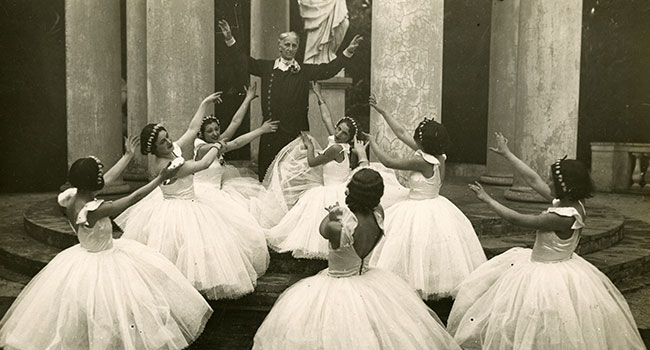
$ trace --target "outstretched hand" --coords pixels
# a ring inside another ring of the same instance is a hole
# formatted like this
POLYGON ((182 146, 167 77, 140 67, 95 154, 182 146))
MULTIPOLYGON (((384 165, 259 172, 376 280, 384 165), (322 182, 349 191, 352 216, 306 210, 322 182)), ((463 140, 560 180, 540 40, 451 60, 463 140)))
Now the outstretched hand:
POLYGON ((342 208, 341 210, 340 205, 337 201, 336 203, 325 208, 326 211, 328 211, 328 217, 330 221, 339 221, 342 216, 342 208))
POLYGON ((498 154, 502 156, 504 156, 510 152, 508 145, 508 139, 500 132, 495 132, 496 143, 496 147, 489 147, 489 150, 498 154))
POLYGON ((222 91, 218 91, 206 97, 202 102, 203 103, 221 103, 222 101, 221 94, 222 96, 222 91))
POLYGON ((484 189, 481 184, 475 181, 474 184, 468 184, 469 189, 473 191, 476 195, 478 199, 484 202, 486 202, 492 198, 484 189))
POLYGON ((274 121, 269 119, 264 122, 261 127, 263 132, 266 133, 271 133, 277 131, 280 121, 274 121))
POLYGON ((125 151, 127 155, 134 155, 136 150, 138 149, 140 144, 140 140, 139 136, 131 136, 129 137, 124 137, 124 141, 125 151))
POLYGON ((249 102, 253 100, 258 97, 257 92, 257 82, 255 82, 250 86, 248 87, 244 86, 244 89, 246 93, 246 95, 245 100, 246 98, 249 102))
POLYGON ((344 50, 347 51, 349 55, 353 55, 355 51, 363 39, 363 37, 362 36, 357 34, 354 37, 351 41, 347 48, 344 50))
POLYGON ((377 99, 375 95, 372 93, 370 94, 368 102, 370 107, 371 107, 381 114, 385 113, 384 112, 378 105, 377 99))
POLYGON ((358 155, 364 154, 365 156, 365 151, 367 147, 369 142, 367 141, 360 140, 355 137, 353 141, 354 152, 358 155))
POLYGON ((231 29, 228 22, 226 20, 222 19, 217 22, 217 24, 226 41, 230 41, 233 37, 232 34, 231 29))
POLYGON ((311 81, 310 83, 312 91, 313 91, 320 101, 322 99, 320 84, 316 81, 311 81))

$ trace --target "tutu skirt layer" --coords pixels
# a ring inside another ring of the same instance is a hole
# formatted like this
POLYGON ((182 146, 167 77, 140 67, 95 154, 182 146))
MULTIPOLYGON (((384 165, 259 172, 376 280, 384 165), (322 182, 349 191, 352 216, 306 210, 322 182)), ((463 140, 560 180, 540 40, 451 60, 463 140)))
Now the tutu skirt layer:
POLYGON ((454 289, 477 267, 487 260, 471 223, 456 206, 444 197, 439 196, 431 199, 419 200, 409 199, 398 203, 386 210, 385 230, 386 235, 375 250, 370 261, 370 265, 390 270, 403 278, 425 299, 435 299, 454 295, 454 289))
POLYGON ((334 278, 327 275, 327 270, 298 282, 282 294, 255 335, 253 349, 329 349, 460 349, 443 327, 434 312, 425 305, 403 280, 389 272, 378 269, 372 269, 360 276, 334 278))
POLYGON ((65 250, 55 257, 23 290, 0 323, 0 345, 6 349, 180 349, 189 345, 201 332, 212 311, 210 307, 171 263, 158 253, 134 241, 121 239, 114 241, 114 248, 99 252, 89 252, 77 245, 65 250))
POLYGON ((124 237, 136 240, 158 251, 174 263, 193 285, 210 299, 237 298, 253 291, 257 278, 264 274, 268 266, 269 258, 263 231, 253 216, 233 201, 231 196, 223 191, 218 191, 197 181, 195 185, 196 199, 163 199, 160 193, 147 196, 130 211, 124 213, 115 221, 124 228, 124 237))
POLYGON ((460 345, 466 349, 645 349, 627 303, 622 295, 605 275, 575 253, 568 261, 549 263, 531 261, 531 249, 513 248, 482 265, 476 270, 459 287, 459 291, 449 318, 448 328, 460 345))
POLYGON ((319 227, 322 220, 328 213, 325 208, 337 203, 345 204, 345 183, 331 185, 314 187, 305 192, 292 209, 272 229, 266 230, 267 239, 270 247, 279 252, 293 251, 292 255, 297 258, 327 259, 329 251, 328 241, 319 234, 319 227))

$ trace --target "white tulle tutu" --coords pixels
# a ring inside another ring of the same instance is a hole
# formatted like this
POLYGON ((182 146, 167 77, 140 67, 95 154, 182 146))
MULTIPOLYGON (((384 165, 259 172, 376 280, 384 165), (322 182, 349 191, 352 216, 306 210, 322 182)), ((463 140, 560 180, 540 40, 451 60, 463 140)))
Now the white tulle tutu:
POLYGON ((449 318, 448 328, 460 345, 466 349, 645 349, 626 301, 609 279, 592 265, 576 254, 566 261, 548 263, 531 261, 531 249, 513 248, 487 262, 474 271, 461 285, 449 318))
POLYGON ((239 205, 235 205, 231 195, 200 182, 194 182, 194 199, 164 199, 159 188, 116 218, 116 222, 124 231, 123 237, 136 240, 149 246, 158 251, 174 263, 193 285, 210 299, 237 298, 252 292, 258 278, 264 274, 269 262, 269 256, 263 231, 254 217, 239 205))
POLYGON ((328 212, 325 208, 338 203, 345 204, 345 183, 340 183, 324 186, 314 187, 305 192, 292 209, 282 218, 278 224, 271 229, 265 230, 268 243, 270 247, 279 252, 292 251, 292 255, 297 258, 326 259, 329 252, 328 241, 319 234, 319 225, 328 212))
POLYGON ((89 252, 77 245, 65 250, 56 256, 23 290, 0 322, 0 345, 6 349, 179 349, 187 347, 201 332, 212 311, 208 304, 192 287, 178 270, 161 255, 137 242, 125 239, 114 240, 113 248, 99 252, 89 252))
POLYGON ((387 233, 373 253, 369 265, 390 270, 406 280, 424 299, 436 299, 454 295, 455 288, 477 267, 487 260, 471 223, 457 207, 443 196, 427 199, 409 199, 399 202, 386 210, 385 229, 387 233))
POLYGON ((371 269, 362 275, 342 278, 329 277, 326 269, 314 276, 301 280, 281 295, 255 335, 253 349, 311 349, 315 350, 346 349, 460 349, 441 324, 434 312, 425 305, 403 280, 389 272, 378 269, 371 269))

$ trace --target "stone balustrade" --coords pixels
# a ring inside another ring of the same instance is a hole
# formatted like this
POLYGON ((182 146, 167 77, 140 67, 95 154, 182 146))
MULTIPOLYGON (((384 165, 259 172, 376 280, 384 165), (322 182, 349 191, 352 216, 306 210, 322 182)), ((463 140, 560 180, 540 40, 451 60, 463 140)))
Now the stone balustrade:
POLYGON ((648 176, 648 164, 650 160, 650 143, 628 143, 606 142, 591 142, 592 159, 591 166, 591 173, 595 186, 598 191, 609 192, 631 192, 650 193, 650 176, 648 176))

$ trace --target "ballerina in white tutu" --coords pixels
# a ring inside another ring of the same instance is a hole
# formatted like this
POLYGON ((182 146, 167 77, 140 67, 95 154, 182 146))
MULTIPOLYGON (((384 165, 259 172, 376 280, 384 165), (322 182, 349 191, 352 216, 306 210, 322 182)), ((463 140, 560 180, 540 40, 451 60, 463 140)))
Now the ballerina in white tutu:
POLYGON ((449 142, 446 130, 441 124, 426 118, 419 124, 413 135, 409 134, 404 126, 378 106, 375 98, 371 95, 369 103, 384 118, 397 137, 416 152, 411 156, 402 158, 388 156, 371 138, 370 145, 373 152, 384 165, 390 168, 410 171, 409 180, 410 191, 409 198, 387 209, 386 216, 386 237, 377 248, 370 261, 370 265, 388 269, 405 279, 424 299, 433 300, 454 296, 454 289, 476 268, 487 260, 471 223, 459 209, 447 199, 439 194, 444 175, 446 157, 444 151, 449 142))
POLYGON ((220 92, 207 97, 200 105, 187 130, 176 143, 172 143, 165 128, 159 124, 149 124, 142 129, 141 137, 144 141, 141 145, 141 153, 155 155, 154 168, 158 169, 171 160, 185 160, 177 174, 170 183, 160 185, 162 196, 147 198, 130 210, 115 219, 124 232, 123 237, 139 241, 157 250, 174 263, 196 288, 210 299, 237 298, 252 292, 258 278, 264 274, 268 266, 269 258, 263 231, 251 214, 234 206, 224 205, 223 194, 212 186, 193 182, 193 173, 206 169, 219 155, 221 144, 212 145, 204 157, 197 161, 193 160, 193 142, 199 131, 202 119, 209 104, 220 100, 220 92))
MULTIPOLYGON (((310 188, 301 195, 296 203, 282 218, 277 225, 266 231, 266 236, 270 247, 279 252, 292 251, 292 255, 297 258, 326 259, 328 254, 328 248, 327 241, 318 234, 321 217, 328 212, 324 209, 335 203, 345 201, 345 186, 350 174, 350 142, 355 139, 358 128, 356 121, 352 118, 346 117, 339 120, 335 127, 326 106, 323 110, 323 103, 318 102, 321 106, 321 116, 330 135, 327 147, 317 155, 314 154, 315 144, 305 131, 301 135, 303 144, 307 149, 306 155, 307 165, 312 168, 322 166, 322 179, 323 183, 310 188)), ((361 158, 366 159, 365 148, 361 146, 362 153, 361 158)))
POLYGON ((382 235, 383 210, 380 205, 380 198, 383 192, 382 177, 373 169, 360 169, 352 178, 347 186, 348 193, 345 199, 346 206, 332 205, 320 224, 319 233, 329 244, 328 268, 316 275, 299 281, 280 296, 255 335, 253 349, 312 349, 316 350, 335 349, 434 349, 447 350, 460 349, 453 339, 446 331, 437 317, 401 278, 385 270, 367 267, 367 258, 382 235))
POLYGON ((504 206, 489 196, 478 183, 469 186, 476 195, 500 216, 514 224, 539 230, 533 249, 513 248, 480 266, 461 284, 449 318, 448 329, 464 349, 603 349, 646 349, 625 299, 608 278, 592 265, 575 253, 586 216, 583 200, 591 195, 592 184, 588 171, 578 160, 561 159, 551 165, 551 187, 529 167, 509 151, 506 138, 497 132, 497 147, 489 149, 506 158, 526 183, 547 200, 553 201, 553 206, 538 215, 524 215, 504 206))
POLYGON ((234 134, 239 127, 246 113, 247 107, 255 97, 256 84, 246 91, 246 97, 224 132, 220 133, 220 120, 212 114, 203 118, 198 136, 194 143, 194 160, 201 160, 214 145, 221 144, 221 151, 217 161, 213 162, 210 167, 195 174, 195 181, 213 186, 217 190, 226 192, 234 200, 245 206, 247 210, 250 206, 250 199, 258 197, 265 190, 256 178, 241 176, 236 168, 226 164, 223 158, 224 153, 243 147, 262 134, 276 132, 278 121, 266 121, 258 128, 231 140, 234 134))
POLYGON ((192 343, 201 333, 213 310, 171 262, 157 252, 135 241, 124 239, 113 239, 109 216, 115 215, 147 194, 164 180, 173 176, 176 170, 163 169, 155 179, 128 196, 112 202, 95 199, 95 195, 105 184, 110 184, 124 169, 133 156, 132 150, 138 141, 132 138, 127 146, 128 153, 102 177, 102 163, 95 157, 81 158, 73 163, 69 172, 69 181, 74 187, 59 195, 59 204, 66 208, 66 214, 81 243, 61 252, 40 271, 23 290, 0 322, 0 347, 7 349, 182 349, 192 343))

